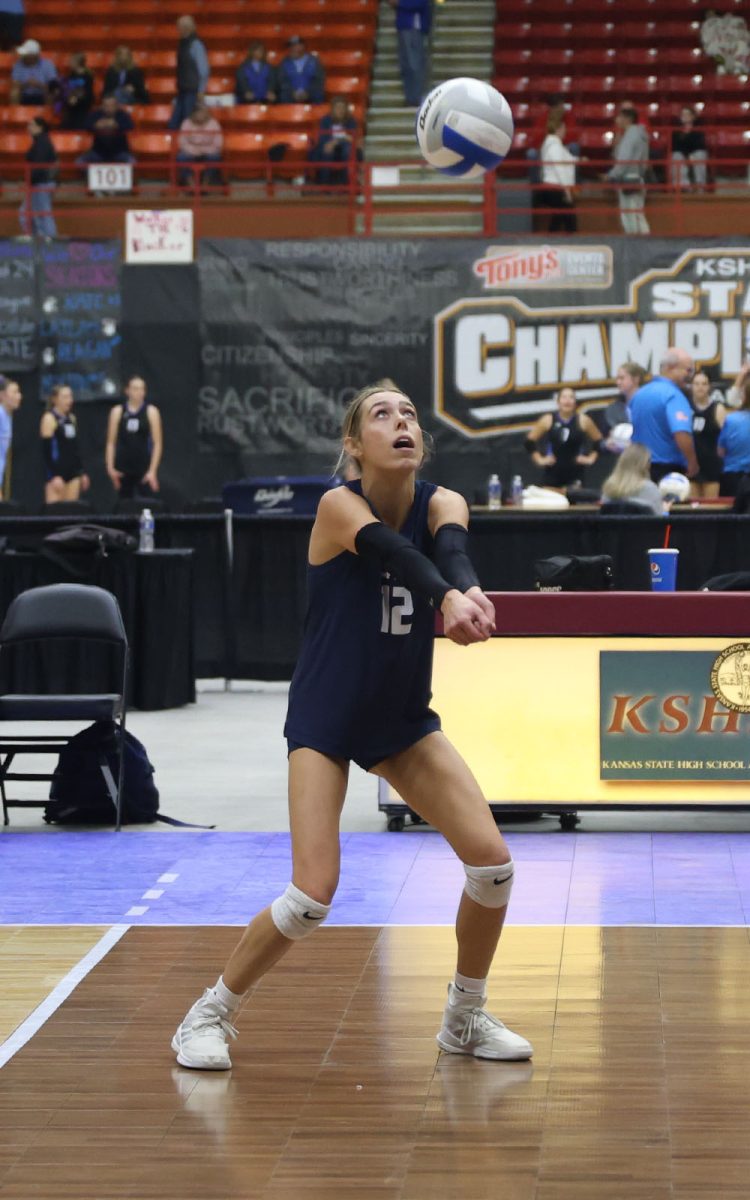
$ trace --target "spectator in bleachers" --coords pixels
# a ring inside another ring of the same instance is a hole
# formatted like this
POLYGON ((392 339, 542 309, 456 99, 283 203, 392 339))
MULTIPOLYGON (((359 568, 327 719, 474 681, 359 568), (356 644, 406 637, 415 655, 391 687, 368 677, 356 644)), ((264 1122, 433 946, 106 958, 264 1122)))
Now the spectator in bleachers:
POLYGON ((73 130, 84 129, 94 101, 94 84, 93 75, 86 63, 86 55, 80 51, 70 56, 68 73, 60 80, 60 86, 55 102, 55 112, 59 115, 62 128, 73 130))
POLYGON ((720 74, 740 75, 750 72, 750 32, 743 16, 727 12, 719 15, 714 9, 707 9, 700 29, 701 41, 705 53, 715 60, 720 74))
POLYGON ((0 0, 0 49, 6 51, 14 48, 23 41, 25 14, 24 0, 0 0))
POLYGON ((398 41, 399 61, 405 104, 410 107, 419 107, 425 95, 428 71, 429 37, 432 17, 431 0, 387 0, 395 12, 395 21, 398 41))
POLYGON ((90 114, 86 126, 93 135, 91 148, 77 160, 80 166, 92 163, 131 163, 135 161, 129 147, 128 134, 135 126, 129 113, 120 107, 115 95, 107 95, 102 99, 101 106, 90 114))
POLYGON ((103 95, 113 94, 121 105, 148 104, 150 100, 142 69, 134 63, 132 52, 127 46, 121 45, 115 49, 112 62, 105 72, 103 95))
POLYGON ((58 156, 49 134, 49 126, 44 118, 36 116, 29 122, 28 131, 31 137, 31 143, 25 157, 28 163, 34 164, 27 179, 28 187, 24 196, 19 213, 20 226, 25 236, 37 236, 47 239, 55 238, 57 232, 52 210, 52 201, 57 173, 58 156))
POLYGON ((345 165, 352 158, 358 130, 357 121, 350 112, 347 100, 343 97, 335 97, 331 100, 330 112, 322 117, 319 125, 317 141, 310 155, 311 162, 326 164, 316 169, 311 182, 326 186, 341 185, 347 183, 347 170, 345 165))
POLYGON ((39 42, 33 39, 29 39, 17 49, 18 60, 12 68, 9 100, 12 105, 45 105, 50 102, 56 92, 58 85, 57 71, 52 61, 42 56, 39 42))
POLYGON ((696 111, 689 105, 684 105, 680 111, 680 126, 672 133, 672 161, 673 165, 672 178, 673 186, 684 189, 690 186, 690 174, 692 169, 693 180, 696 186, 705 187, 707 180, 707 159, 708 155, 705 136, 702 130, 696 127, 696 111))
POLYGON ((246 57, 236 71, 235 92, 237 104, 272 103, 277 99, 278 87, 275 68, 267 60, 267 52, 263 43, 255 40, 250 46, 246 57))
POLYGON ((301 37, 294 35, 288 39, 288 54, 281 62, 278 72, 279 98, 282 103, 304 102, 309 103, 322 103, 324 99, 325 80, 324 71, 317 55, 307 50, 301 37))
POLYGON ((650 230, 645 214, 645 181, 649 160, 649 146, 648 135, 644 127, 638 123, 637 112, 632 106, 622 105, 615 119, 615 138, 613 152, 615 164, 604 177, 607 181, 617 183, 621 222, 624 233, 648 234, 650 230))
MULTIPOLYGON (((179 133, 179 147, 176 160, 182 163, 221 163, 223 147, 223 135, 221 125, 204 102, 199 102, 191 115, 183 121, 179 133)), ((215 186, 221 182, 219 171, 213 167, 202 171, 200 179, 207 184, 215 186)), ((194 172, 188 169, 180 170, 179 183, 185 186, 192 184, 194 172)))
POLYGON ((177 62, 176 83, 177 93, 168 128, 178 130, 181 126, 183 121, 192 114, 198 101, 204 98, 210 76, 210 69, 207 51, 205 45, 198 36, 194 17, 185 15, 179 18, 177 24, 179 39, 177 53, 177 62))
POLYGON ((544 208, 550 210, 549 232, 565 231, 573 233, 577 231, 577 221, 574 204, 575 171, 577 159, 565 146, 566 130, 563 114, 557 111, 548 117, 547 134, 541 148, 542 190, 541 203, 544 208))

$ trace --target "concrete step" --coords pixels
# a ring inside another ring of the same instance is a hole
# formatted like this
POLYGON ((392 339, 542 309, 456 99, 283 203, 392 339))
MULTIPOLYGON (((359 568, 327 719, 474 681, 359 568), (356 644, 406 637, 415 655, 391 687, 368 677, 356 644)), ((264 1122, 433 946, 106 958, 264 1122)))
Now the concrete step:
MULTIPOLYGON (((453 235, 463 233, 481 233, 483 227, 482 214, 444 214, 439 222, 428 220, 423 213, 393 214, 389 213, 383 215, 377 213, 373 214, 373 232, 377 234, 402 234, 407 231, 417 235, 453 235)), ((361 225, 364 221, 360 216, 361 225)))

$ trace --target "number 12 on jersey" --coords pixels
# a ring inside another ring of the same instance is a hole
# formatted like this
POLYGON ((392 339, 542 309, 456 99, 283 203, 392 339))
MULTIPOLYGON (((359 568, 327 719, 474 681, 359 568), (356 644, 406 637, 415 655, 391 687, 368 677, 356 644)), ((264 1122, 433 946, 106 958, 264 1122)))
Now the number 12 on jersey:
POLYGON ((411 630, 411 621, 414 611, 413 599, 409 590, 403 587, 384 582, 381 589, 382 593, 382 612, 381 633, 396 635, 408 635, 411 630))

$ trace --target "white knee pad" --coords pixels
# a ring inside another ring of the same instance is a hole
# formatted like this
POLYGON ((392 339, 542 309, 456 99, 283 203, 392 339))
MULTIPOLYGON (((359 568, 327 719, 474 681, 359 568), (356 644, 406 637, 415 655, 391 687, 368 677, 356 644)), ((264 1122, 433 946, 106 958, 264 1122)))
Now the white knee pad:
POLYGON ((515 863, 511 860, 499 866, 490 866, 476 867, 463 864, 466 875, 465 893, 477 903, 487 908, 501 908, 508 904, 512 888, 515 863))
POLYGON ((285 892, 272 903, 271 908, 272 919, 278 930, 286 937, 292 940, 299 940, 309 935, 325 920, 331 909, 331 905, 324 905, 312 899, 290 882, 285 892))

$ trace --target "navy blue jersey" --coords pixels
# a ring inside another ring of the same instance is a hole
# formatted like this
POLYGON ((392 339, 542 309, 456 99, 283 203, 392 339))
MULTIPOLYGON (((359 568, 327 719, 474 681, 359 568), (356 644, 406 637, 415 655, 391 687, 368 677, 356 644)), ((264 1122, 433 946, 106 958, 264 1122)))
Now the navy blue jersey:
MULTIPOLYGON (((323 565, 308 565, 308 604, 302 646, 290 689, 285 735, 294 746, 303 746, 360 763, 365 769, 405 748, 440 727, 439 717, 430 709, 435 612, 429 602, 409 592, 397 579, 353 553, 344 551, 323 565)), ((433 543, 428 528, 428 506, 437 485, 417 480, 413 505, 400 532, 430 557, 433 543)), ((360 481, 343 484, 361 496, 360 481)))
POLYGON ((67 483, 83 474, 83 468, 78 443, 76 418, 70 413, 61 414, 54 410, 50 410, 56 421, 56 429, 50 440, 49 452, 51 461, 47 467, 47 479, 59 476, 67 483))

